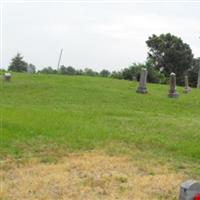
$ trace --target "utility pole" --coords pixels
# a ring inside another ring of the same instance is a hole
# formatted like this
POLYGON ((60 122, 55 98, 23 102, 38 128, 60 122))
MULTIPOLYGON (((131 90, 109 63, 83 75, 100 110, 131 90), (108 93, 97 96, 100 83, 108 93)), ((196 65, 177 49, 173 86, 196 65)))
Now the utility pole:
POLYGON ((62 55, 63 49, 61 49, 58 62, 57 71, 59 71, 60 63, 62 55))

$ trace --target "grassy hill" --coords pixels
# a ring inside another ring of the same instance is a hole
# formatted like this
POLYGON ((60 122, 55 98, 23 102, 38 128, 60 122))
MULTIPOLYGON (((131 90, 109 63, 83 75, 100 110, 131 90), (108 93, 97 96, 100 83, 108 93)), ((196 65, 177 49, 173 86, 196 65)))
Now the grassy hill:
MULTIPOLYGON (((5 159, 10 157, 18 158, 40 156, 44 157, 55 156, 61 156, 69 152, 73 151, 97 149, 109 149, 109 153, 139 151, 138 156, 148 157, 153 156, 163 159, 175 161, 183 163, 195 164, 200 163, 200 90, 195 89, 189 94, 183 94, 183 88, 177 88, 181 96, 177 99, 171 99, 167 97, 168 89, 168 85, 148 84, 149 93, 146 95, 136 94, 136 90, 138 83, 134 82, 104 78, 54 75, 43 75, 13 74, 13 78, 11 82, 2 82, 2 86, 0 89, 1 103, 2 127, 0 138, 1 159, 5 159)), ((195 173, 200 173, 199 169, 195 167, 195 173)))

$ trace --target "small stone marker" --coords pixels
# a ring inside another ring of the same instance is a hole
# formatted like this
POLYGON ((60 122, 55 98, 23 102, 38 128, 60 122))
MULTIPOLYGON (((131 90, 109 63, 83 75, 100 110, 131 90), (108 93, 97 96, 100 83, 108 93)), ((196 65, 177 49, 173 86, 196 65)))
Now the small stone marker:
POLYGON ((33 67, 32 69, 29 65, 27 68, 27 72, 30 73, 34 73, 33 67))
POLYGON ((148 72, 146 68, 142 68, 140 75, 139 87, 137 88, 136 92, 138 93, 142 93, 143 94, 147 93, 147 86, 146 88, 147 76, 148 72))
POLYGON ((175 98, 179 96, 179 95, 176 91, 176 74, 172 72, 170 75, 170 88, 168 96, 172 98, 175 98))
POLYGON ((179 200, 193 200, 197 199, 197 198, 200 193, 200 182, 193 180, 189 180, 181 184, 180 191, 180 193, 179 200))
POLYGON ((11 73, 5 73, 4 76, 4 80, 6 81, 10 81, 11 79, 11 73))
POLYGON ((188 76, 186 74, 185 79, 185 86, 184 93, 188 93, 192 91, 190 90, 192 90, 189 86, 188 76))

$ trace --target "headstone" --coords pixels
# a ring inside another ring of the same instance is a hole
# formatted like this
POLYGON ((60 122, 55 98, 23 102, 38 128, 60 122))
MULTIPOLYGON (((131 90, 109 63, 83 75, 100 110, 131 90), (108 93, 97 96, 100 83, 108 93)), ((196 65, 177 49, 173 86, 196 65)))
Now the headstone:
POLYGON ((4 76, 4 80, 6 81, 10 81, 11 79, 11 73, 5 73, 4 76))
POLYGON ((192 91, 190 90, 192 90, 189 86, 188 76, 186 74, 185 76, 185 86, 184 93, 188 93, 192 91))
POLYGON ((28 73, 34 73, 34 69, 32 67, 28 65, 27 70, 28 73))
POLYGON ((179 96, 179 95, 176 91, 176 74, 172 72, 170 75, 170 88, 168 96, 172 98, 175 98, 179 96))
POLYGON ((179 200, 192 200, 196 199, 196 198, 200 193, 200 182, 193 180, 189 180, 181 184, 180 191, 180 193, 179 200))
POLYGON ((146 88, 147 76, 148 72, 146 68, 142 68, 140 75, 139 87, 137 88, 136 92, 138 93, 142 93, 143 94, 147 93, 147 86, 146 88))
POLYGON ((200 67, 199 69, 198 75, 197 88, 200 88, 200 67))

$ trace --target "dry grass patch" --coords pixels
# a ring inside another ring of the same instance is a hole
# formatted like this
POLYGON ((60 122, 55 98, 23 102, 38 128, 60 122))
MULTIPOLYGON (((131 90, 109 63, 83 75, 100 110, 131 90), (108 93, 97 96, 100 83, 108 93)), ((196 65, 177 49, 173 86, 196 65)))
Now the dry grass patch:
POLYGON ((177 199, 180 183, 185 179, 184 175, 175 172, 169 169, 169 167, 165 165, 149 163, 140 163, 125 156, 121 157, 117 156, 109 156, 103 153, 95 152, 76 154, 71 154, 57 163, 50 164, 42 163, 36 160, 32 160, 24 165, 18 166, 13 166, 9 169, 2 169, 0 174, 1 178, 1 185, 0 200, 34 200, 38 199, 43 200, 59 200, 66 199, 75 200, 82 199, 80 200, 111 199, 134 199, 141 200, 146 199, 150 200, 163 199, 177 199))

